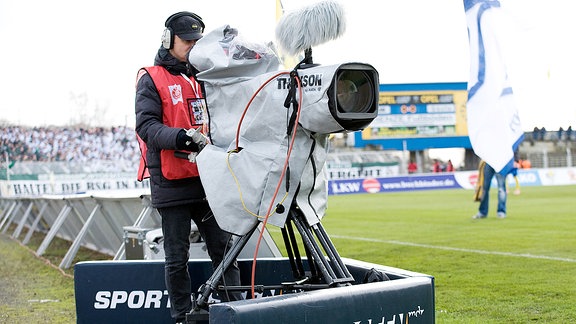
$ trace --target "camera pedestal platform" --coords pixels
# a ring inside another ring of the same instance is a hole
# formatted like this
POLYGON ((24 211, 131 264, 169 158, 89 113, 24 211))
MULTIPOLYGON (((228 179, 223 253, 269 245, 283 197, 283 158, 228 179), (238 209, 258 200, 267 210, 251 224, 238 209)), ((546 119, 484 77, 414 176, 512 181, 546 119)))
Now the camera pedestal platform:
MULTIPOLYGON (((355 279, 352 285, 336 287, 325 287, 316 289, 285 293, 280 286, 272 284, 259 286, 256 290, 261 292, 256 298, 230 302, 216 302, 209 305, 208 320, 190 317, 188 323, 247 323, 262 324, 274 322, 283 323, 417 323, 435 323, 434 281, 431 276, 344 258, 343 261, 355 279), (386 279, 379 281, 366 282, 366 279, 375 271, 383 274, 386 279)), ((290 276, 290 260, 286 258, 258 260, 260 269, 257 275, 263 282, 268 283, 290 276)), ((248 260, 240 261, 241 271, 251 264, 248 260)), ((296 282, 295 288, 299 288, 296 282)))
MULTIPOLYGON (((254 286, 255 298, 250 295, 253 259, 238 259, 241 275, 241 286, 223 288, 218 283, 224 271, 254 232, 239 238, 225 257, 220 267, 213 271, 210 259, 190 259, 188 267, 191 279, 192 291, 196 291, 194 309, 187 317, 187 323, 249 323, 253 324, 274 322, 293 323, 435 323, 434 300, 434 278, 427 275, 340 257, 320 224, 309 226, 298 210, 294 210, 282 232, 290 257, 278 257, 258 258, 255 276, 258 284, 254 286), (246 292, 246 299, 227 302, 218 300, 217 292, 225 289, 246 292), (301 257, 297 247, 295 234, 292 225, 294 225, 303 238, 306 257, 301 257), (327 250, 326 257, 321 253, 321 249, 327 250)), ((171 323, 170 306, 164 280, 164 260, 119 260, 115 261, 90 261, 77 263, 74 268, 74 276, 77 323, 91 323, 95 317, 105 322, 141 323, 143 319, 152 323, 171 323)))
MULTIPOLYGON (((434 323, 434 278, 429 275, 392 267, 345 258, 341 259, 355 280, 351 285, 293 292, 283 291, 280 283, 294 283, 290 260, 285 257, 257 258, 256 276, 260 289, 255 298, 231 302, 209 300, 209 323, 334 323, 370 323, 400 323, 405 324, 434 323), (366 278, 375 271, 384 274, 389 280, 372 282, 366 278)), ((170 314, 170 307, 164 280, 164 260, 108 260, 78 262, 74 267, 74 289, 77 324, 93 323, 95 318, 104 323, 173 323, 170 314)), ((192 281, 192 291, 198 291, 213 271, 210 259, 190 259, 188 266, 192 281)), ((241 285, 249 286, 253 260, 240 258, 238 262, 242 276, 241 285)))

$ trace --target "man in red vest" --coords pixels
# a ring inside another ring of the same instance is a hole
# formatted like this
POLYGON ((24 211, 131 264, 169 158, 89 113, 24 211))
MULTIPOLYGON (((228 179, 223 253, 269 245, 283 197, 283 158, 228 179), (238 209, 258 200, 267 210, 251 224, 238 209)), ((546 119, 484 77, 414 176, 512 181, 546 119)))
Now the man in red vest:
MULTIPOLYGON (((201 37, 205 27, 201 17, 191 12, 180 12, 172 15, 166 21, 161 46, 155 58, 154 66, 142 68, 138 73, 135 106, 137 134, 141 143, 142 155, 141 168, 138 176, 140 180, 149 175, 150 181, 152 206, 157 209, 162 218, 165 258, 165 278, 171 305, 171 316, 178 322, 185 322, 186 313, 192 310, 191 295, 191 283, 188 268, 191 226, 193 220, 205 242, 214 268, 218 266, 231 246, 232 235, 220 229, 209 207, 198 173, 197 167, 193 160, 185 157, 192 157, 202 148, 186 132, 190 130, 206 131, 208 115, 201 84, 195 79, 195 72, 187 62, 188 54, 191 49, 201 37)), ((234 286, 240 285, 240 273, 235 261, 223 275, 223 285, 234 286)), ((238 292, 229 292, 219 296, 225 301, 242 299, 238 292)))

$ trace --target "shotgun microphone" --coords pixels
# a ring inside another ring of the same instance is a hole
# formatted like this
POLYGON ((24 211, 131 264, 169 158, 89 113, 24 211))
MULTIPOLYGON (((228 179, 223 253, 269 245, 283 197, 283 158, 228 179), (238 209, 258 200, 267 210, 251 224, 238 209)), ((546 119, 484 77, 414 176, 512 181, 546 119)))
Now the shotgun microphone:
POLYGON ((275 34, 276 38, 281 49, 289 55, 293 56, 310 48, 338 38, 345 32, 346 26, 344 11, 342 6, 334 1, 323 1, 302 8, 286 14, 282 16, 276 27, 275 34))

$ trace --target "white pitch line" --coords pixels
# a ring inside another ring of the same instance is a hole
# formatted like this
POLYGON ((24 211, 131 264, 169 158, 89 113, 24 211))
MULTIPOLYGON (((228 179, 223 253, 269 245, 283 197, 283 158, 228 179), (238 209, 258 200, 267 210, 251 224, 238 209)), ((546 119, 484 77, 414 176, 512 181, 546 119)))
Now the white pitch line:
POLYGON ((391 244, 410 246, 442 250, 454 251, 472 253, 492 255, 497 255, 506 256, 527 258, 534 259, 540 259, 557 261, 568 262, 576 263, 576 259, 547 256, 527 254, 528 253, 517 253, 505 252, 491 251, 470 249, 441 246, 432 245, 398 241, 394 240, 383 240, 366 238, 346 236, 338 235, 330 235, 330 237, 335 238, 354 240, 372 242, 391 244))

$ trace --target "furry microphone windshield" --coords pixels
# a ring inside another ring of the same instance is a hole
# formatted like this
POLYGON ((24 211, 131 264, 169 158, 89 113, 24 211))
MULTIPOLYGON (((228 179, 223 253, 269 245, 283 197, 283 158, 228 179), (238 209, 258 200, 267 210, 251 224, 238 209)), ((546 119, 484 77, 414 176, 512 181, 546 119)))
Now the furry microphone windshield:
POLYGON ((281 18, 276 27, 276 35, 280 48, 289 55, 295 55, 314 46, 316 46, 339 37, 345 32, 346 24, 345 22, 344 11, 341 5, 333 1, 323 1, 286 14, 281 18))

